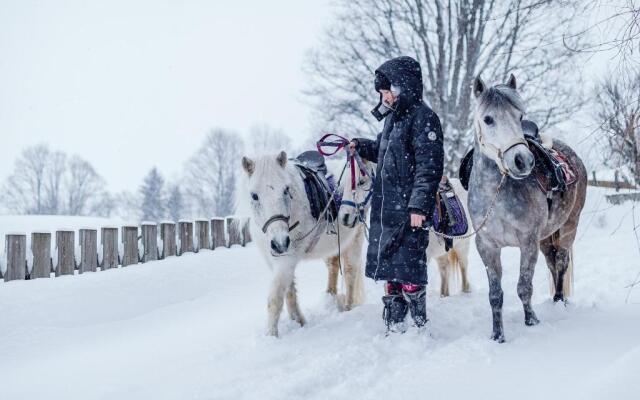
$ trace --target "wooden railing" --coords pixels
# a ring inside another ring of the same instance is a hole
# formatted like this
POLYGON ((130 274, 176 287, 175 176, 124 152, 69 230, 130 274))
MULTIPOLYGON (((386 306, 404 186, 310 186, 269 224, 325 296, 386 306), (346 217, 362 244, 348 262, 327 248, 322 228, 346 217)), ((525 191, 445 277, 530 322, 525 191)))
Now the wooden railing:
POLYGON ((151 222, 144 222, 139 225, 123 225, 120 230, 116 227, 100 227, 100 244, 98 244, 98 229, 79 229, 78 234, 79 254, 76 250, 76 230, 56 230, 54 238, 50 232, 31 232, 30 237, 30 248, 27 248, 27 234, 9 234, 5 235, 6 251, 6 270, 3 277, 5 281, 41 278, 49 278, 53 272, 57 276, 74 275, 76 270, 80 273, 92 272, 154 261, 191 252, 198 252, 203 249, 214 250, 219 247, 244 246, 251 241, 248 220, 233 217, 191 221, 182 220, 177 223, 165 221, 159 223, 151 222), (56 246, 51 246, 54 239, 56 246))

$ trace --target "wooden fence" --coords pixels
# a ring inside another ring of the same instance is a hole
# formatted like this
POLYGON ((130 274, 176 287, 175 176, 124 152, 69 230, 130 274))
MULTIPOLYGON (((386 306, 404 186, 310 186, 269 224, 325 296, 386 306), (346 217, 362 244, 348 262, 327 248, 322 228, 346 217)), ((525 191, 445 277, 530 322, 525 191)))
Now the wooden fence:
POLYGON ((99 243, 97 229, 79 229, 76 247, 76 232, 72 230, 57 230, 53 239, 50 232, 31 232, 29 249, 26 234, 9 234, 5 235, 6 253, 6 272, 1 276, 5 281, 30 279, 51 277, 52 272, 55 276, 80 274, 150 262, 191 252, 198 252, 203 249, 214 250, 219 247, 244 246, 251 241, 248 226, 249 220, 230 217, 205 220, 170 222, 143 222, 140 226, 130 225, 122 226, 120 230, 116 227, 101 227, 99 243))

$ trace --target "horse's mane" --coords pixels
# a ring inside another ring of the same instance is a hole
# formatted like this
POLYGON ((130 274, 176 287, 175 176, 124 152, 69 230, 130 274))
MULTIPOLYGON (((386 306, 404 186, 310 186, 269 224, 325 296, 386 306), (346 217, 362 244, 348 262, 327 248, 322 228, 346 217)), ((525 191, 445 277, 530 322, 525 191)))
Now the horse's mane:
POLYGON ((511 106, 524 113, 525 109, 524 101, 516 90, 504 84, 500 84, 489 88, 482 93, 479 99, 479 105, 481 109, 494 108, 503 109, 509 106, 511 106))

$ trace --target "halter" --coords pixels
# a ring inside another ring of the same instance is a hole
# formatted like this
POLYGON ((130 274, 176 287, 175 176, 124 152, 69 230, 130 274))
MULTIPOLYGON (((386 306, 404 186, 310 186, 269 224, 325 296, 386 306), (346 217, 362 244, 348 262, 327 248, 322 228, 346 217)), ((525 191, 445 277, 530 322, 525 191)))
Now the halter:
MULTIPOLYGON (((358 211, 358 219, 354 221, 354 226, 358 221, 362 223, 367 231, 365 210, 373 195, 373 185, 367 192, 365 199, 361 202, 356 201, 357 180, 356 177, 356 168, 360 169, 361 175, 369 177, 373 183, 375 175, 370 173, 366 167, 360 156, 356 151, 352 155, 350 151, 345 151, 347 158, 345 166, 350 165, 351 185, 352 194, 354 201, 342 200, 340 205, 352 207, 358 211)), ((346 148, 350 142, 347 138, 336 134, 325 134, 317 143, 317 148, 320 153, 325 156, 330 156, 335 154, 339 151, 346 148), (334 150, 326 150, 322 148, 325 147, 334 147, 334 150)))
POLYGON ((506 146, 503 148, 498 147, 490 143, 486 143, 483 136, 482 131, 478 122, 477 125, 477 130, 476 128, 479 143, 481 147, 485 149, 490 150, 495 154, 499 163, 497 163, 498 167, 503 175, 507 175, 509 171, 505 163, 504 158, 504 154, 508 151, 514 147, 518 145, 524 145, 528 147, 528 144, 524 138, 516 138, 506 146))
POLYGON ((274 222, 278 221, 282 221, 286 223, 288 227, 288 231, 290 232, 291 231, 297 227, 299 223, 299 221, 295 222, 293 225, 289 226, 290 217, 282 215, 283 214, 278 214, 269 218, 265 223, 262 228, 263 233, 266 233, 268 226, 274 222))

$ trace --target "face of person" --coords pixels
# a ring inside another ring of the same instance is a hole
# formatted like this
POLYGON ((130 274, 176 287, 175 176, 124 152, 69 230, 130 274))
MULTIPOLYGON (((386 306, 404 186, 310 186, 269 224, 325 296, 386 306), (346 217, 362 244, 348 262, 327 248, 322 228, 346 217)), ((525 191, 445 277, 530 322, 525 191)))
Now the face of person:
POLYGON ((382 96, 383 103, 387 106, 391 106, 396 102, 397 98, 390 90, 380 90, 380 92, 382 96))

